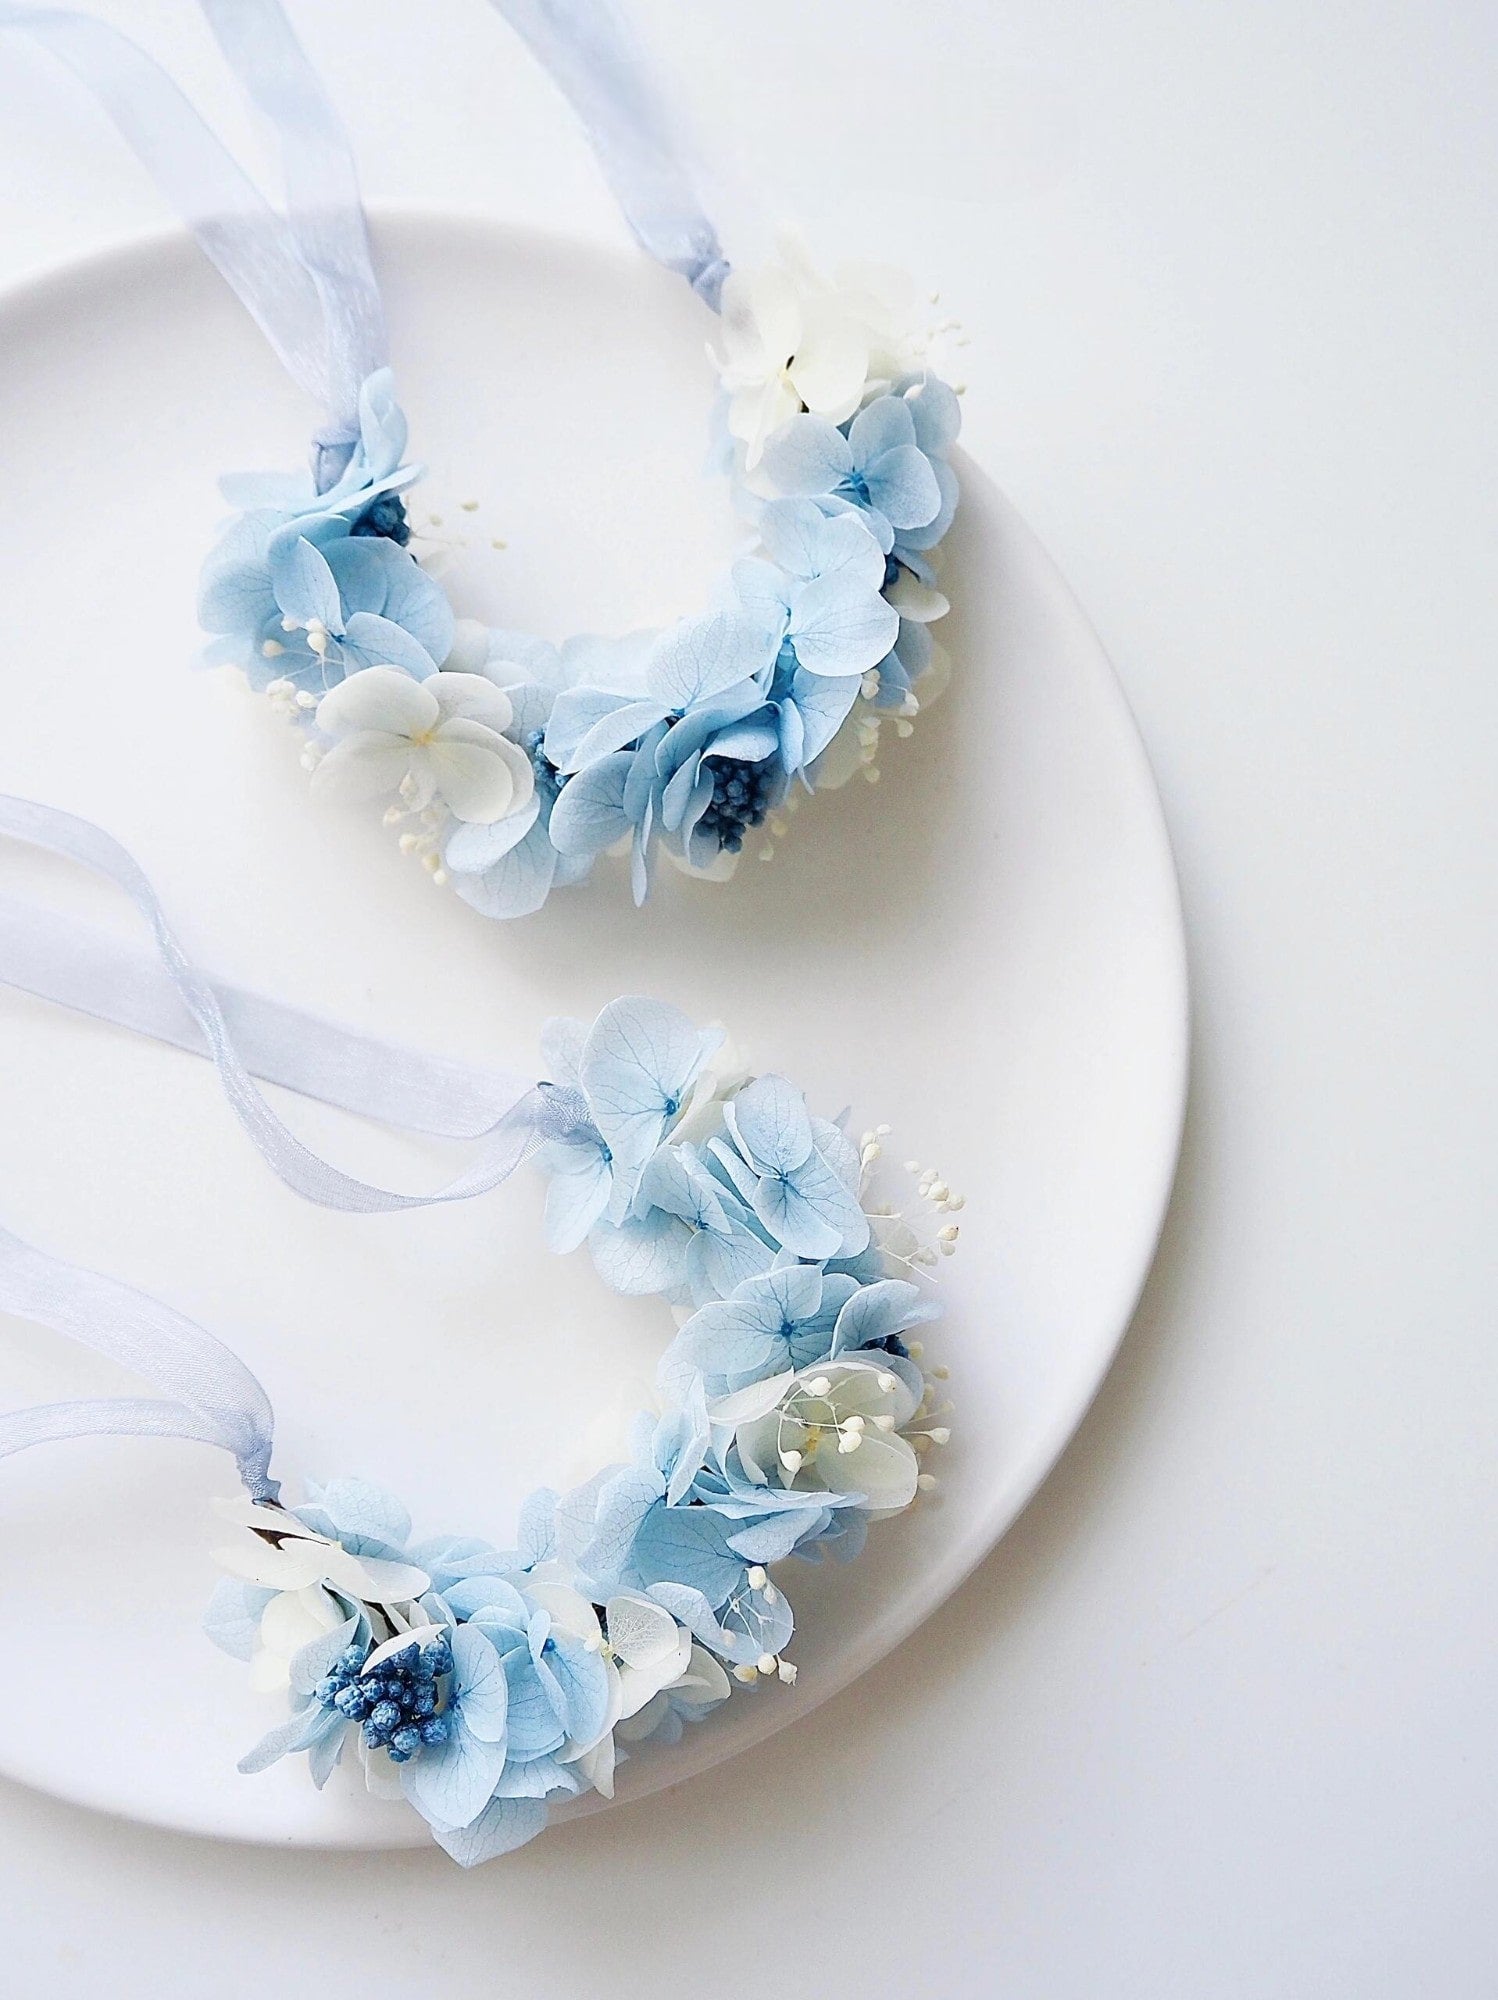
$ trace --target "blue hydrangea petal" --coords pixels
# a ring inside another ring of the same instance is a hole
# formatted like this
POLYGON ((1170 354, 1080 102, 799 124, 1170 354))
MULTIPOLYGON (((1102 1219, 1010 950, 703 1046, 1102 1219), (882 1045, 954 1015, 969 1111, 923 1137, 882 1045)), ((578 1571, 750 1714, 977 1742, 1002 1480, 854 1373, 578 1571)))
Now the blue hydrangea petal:
POLYGON ((626 1296, 647 1296, 675 1291, 685 1280, 687 1247, 692 1233, 685 1223, 660 1210, 643 1217, 627 1217, 619 1222, 599 1222, 587 1238, 595 1267, 608 1286, 626 1296))
POLYGON ((375 481, 382 481, 402 464, 408 441, 408 422, 395 396, 392 371, 387 367, 372 372, 361 384, 358 403, 361 449, 370 474, 375 481))
POLYGON ((566 1737, 547 1689, 537 1674, 528 1639, 523 1636, 503 1657, 509 1692, 507 1747, 510 1755, 521 1761, 550 1753, 560 1747, 566 1737))
POLYGON ((766 1073, 745 1087, 725 1108, 725 1121, 745 1154, 761 1169, 775 1173, 789 1173, 803 1166, 813 1152, 813 1132, 804 1094, 782 1076, 766 1073))
POLYGON ((294 1695, 308 1697, 330 1670, 339 1657, 357 1638, 360 1627, 360 1616, 356 1614, 302 1646, 292 1657, 289 1667, 289 1685, 294 1695))
POLYGON ((551 842, 560 854, 592 857, 631 832, 632 823, 624 808, 626 784, 633 760, 629 752, 620 752, 575 775, 562 789, 552 810, 549 832, 551 842))
POLYGON ((544 1802, 528 1799, 494 1798, 474 1821, 462 1829, 433 1828, 434 1838, 459 1865, 468 1868, 499 1857, 525 1844, 544 1830, 549 1816, 544 1802))
POLYGON ((509 1761, 494 1794, 497 1800, 536 1800, 558 1795, 572 1796, 582 1789, 582 1781, 572 1766, 561 1763, 553 1754, 522 1761, 509 1761))
POLYGON ((601 1146, 576 1146, 552 1149, 552 1176, 547 1192, 545 1211, 545 1236, 548 1248, 559 1254, 567 1254, 581 1245, 607 1208, 612 1185, 612 1174, 608 1157, 601 1146))
POLYGON ((849 427, 848 441, 852 458, 863 469, 885 453, 917 445, 917 438, 913 412, 903 398, 886 394, 874 400, 856 415, 849 427))
POLYGON ((949 385, 933 374, 899 385, 900 393, 910 410, 914 426, 916 442, 928 456, 944 456, 956 441, 961 427, 961 401, 949 385))
MULTIPOLYGON (((456 894, 482 915, 497 918, 512 918, 532 914, 542 906, 559 875, 558 857, 546 824, 534 818, 521 840, 474 876, 453 870, 456 894)), ((505 822, 494 828, 472 829, 476 831, 501 831, 505 822)), ((460 825, 457 831, 468 830, 460 825)))
POLYGON ((854 471, 856 447, 828 420, 808 413, 793 417, 766 441, 761 458, 761 469, 782 495, 791 496, 815 496, 831 492, 854 471))
POLYGON ((829 515, 808 497, 771 502, 762 510, 759 521, 760 539, 771 561, 794 578, 807 580, 819 574, 829 547, 827 536, 829 515))
POLYGON ((490 628, 489 651, 485 674, 499 685, 510 688, 514 682, 523 681, 542 688, 549 702, 567 682, 563 675, 558 648, 550 642, 534 635, 507 628, 490 628))
POLYGON ((838 573, 877 589, 883 578, 884 562, 879 543, 858 511, 842 504, 832 507, 810 499, 774 501, 764 509, 760 522, 761 539, 768 553, 782 568, 805 583, 838 573))
POLYGON ((924 551, 935 547, 945 535, 954 517, 960 495, 957 475, 946 461, 938 459, 929 461, 940 492, 940 507, 936 517, 923 527, 902 531, 898 537, 898 548, 903 551, 924 551))
POLYGON ((646 680, 652 695, 672 711, 686 711, 765 671, 773 663, 780 635, 749 612, 722 610, 680 621, 661 636, 652 652, 646 680))
POLYGON ((451 873, 465 875, 482 875, 509 854, 535 828, 540 812, 539 796, 533 792, 527 804, 518 812, 494 824, 484 825, 458 821, 444 846, 444 860, 451 873))
POLYGON ((455 1698, 460 1708, 464 1729, 483 1742, 499 1742, 504 1738, 508 1704, 508 1690, 500 1658, 493 1644, 479 1632, 459 1625, 449 1636, 453 1655, 455 1698))
POLYGON ((630 1466, 610 1476, 599 1489, 592 1538, 578 1554, 579 1569, 602 1584, 614 1583, 627 1571, 635 1538, 648 1512, 662 1499, 664 1479, 630 1466))
POLYGON ((271 586, 281 612, 303 626, 319 621, 334 635, 344 632, 343 607, 338 584, 326 557, 303 534, 271 536, 267 553, 271 586))
POLYGON ((234 1658, 247 1662, 252 1658, 257 1644, 262 1614, 276 1592, 226 1575, 217 1580, 203 1618, 203 1630, 213 1643, 234 1658))
POLYGON ((683 1362, 702 1373, 712 1394, 723 1395, 783 1372, 787 1365, 787 1347, 776 1323, 766 1324, 768 1316, 746 1301, 726 1301, 703 1306, 680 1330, 667 1357, 674 1363, 683 1362))
POLYGON ((793 771, 805 768, 827 749, 851 712, 861 687, 861 674, 842 677, 807 672, 799 666, 792 678, 784 713, 795 714, 799 728, 795 761, 786 756, 786 769, 793 771))
POLYGON ((268 1732, 236 1765, 242 1774, 253 1775, 266 1769, 285 1756, 309 1749, 328 1734, 346 1729, 346 1720, 335 1711, 314 1703, 295 1712, 268 1732))
POLYGON ((557 1520, 558 1494, 551 1488, 543 1487, 532 1492, 521 1505, 518 1524, 519 1552, 527 1568, 555 1559, 558 1553, 557 1520))
POLYGON ((792 1364, 799 1369, 827 1357, 833 1350, 837 1321, 842 1307, 859 1291, 858 1280, 846 1275, 830 1274, 822 1278, 821 1298, 817 1309, 798 1320, 788 1335, 792 1364))
POLYGON ((726 1231, 729 1225, 726 1210, 713 1182, 691 1154, 681 1147, 663 1146, 656 1150, 641 1175, 636 1196, 637 1207, 661 1209, 701 1230, 726 1231))
POLYGON ((550 1017, 543 1025, 540 1041, 540 1047, 548 1078, 559 1084, 576 1086, 579 1081, 582 1054, 586 1040, 589 1025, 573 1017, 550 1017))
POLYGON ((915 1285, 905 1280, 888 1279, 857 1288, 839 1312, 832 1349, 833 1355, 860 1349, 939 1317, 941 1309, 934 1301, 925 1299, 915 1285))
POLYGON ((660 702, 632 699, 613 691, 582 686, 568 689, 557 695, 545 732, 544 754, 559 771, 574 772, 626 748, 663 717, 660 702))
POLYGON ((503 1770, 506 1752, 504 1742, 482 1740, 472 1734, 460 1718, 443 1743, 421 1749, 413 1759, 400 1767, 402 1788, 408 1800, 433 1827, 459 1828, 470 1825, 483 1811, 503 1770))
POLYGON ((869 1222, 855 1196, 819 1153, 814 1152, 808 1161, 791 1175, 766 1178, 760 1182, 753 1201, 756 1214, 782 1247, 800 1257, 817 1260, 856 1255, 869 1242, 869 1222))
POLYGON ((774 1178, 762 1182, 755 1196, 754 1210, 777 1241, 800 1256, 816 1259, 828 1258, 836 1254, 842 1239, 839 1231, 822 1213, 817 1202, 806 1198, 790 1179, 774 1178))
POLYGON ((894 647, 899 631, 899 616, 879 593, 843 570, 811 581, 798 595, 791 628, 797 660, 808 672, 843 677, 869 671, 894 647))
POLYGON ((765 1516, 734 1532, 728 1538, 729 1546, 748 1563, 768 1566, 785 1559, 805 1538, 823 1531, 830 1516, 830 1509, 815 1512, 786 1510, 765 1516))
POLYGON ((346 614, 361 610, 384 618, 409 633, 438 665, 445 661, 453 646, 455 619, 447 594, 406 551, 384 537, 347 537, 328 546, 325 557, 336 579, 346 614))
POLYGON ((275 520, 269 513, 247 513, 229 524, 215 545, 204 565, 199 587, 198 620, 205 630, 217 633, 244 633, 258 628, 274 602, 270 587, 268 548, 275 520))
POLYGON ((772 563, 759 558, 746 558, 734 564, 730 573, 730 582, 738 605, 744 612, 759 617, 767 632, 782 636, 788 621, 794 592, 793 583, 784 570, 772 563))
POLYGON ((942 494, 935 468, 913 443, 884 453, 867 466, 865 479, 871 505, 883 513, 897 530, 906 531, 922 528, 934 520, 942 506, 942 494))
POLYGON ((425 680, 437 672, 437 663, 418 639, 401 625, 377 613, 359 611, 348 614, 343 640, 346 672, 355 672, 371 666, 389 666, 405 672, 418 680, 425 680))
POLYGON ((774 1254, 771 1248, 749 1228, 734 1221, 726 1234, 702 1232, 694 1235, 687 1250, 687 1280, 693 1299, 698 1305, 727 1297, 740 1282, 769 1268, 774 1254))
POLYGON ((568 1737, 578 1744, 591 1744, 599 1738, 608 1719, 610 1685, 607 1665, 599 1651, 588 1651, 583 1639, 553 1631, 539 1667, 543 1678, 549 1670, 559 1702, 559 1717, 568 1737))
POLYGON ((337 1539, 347 1542, 359 1540, 400 1553, 411 1535, 411 1514, 393 1494, 371 1482, 345 1477, 322 1482, 307 1482, 308 1507, 295 1510, 303 1520, 314 1507, 329 1526, 319 1526, 319 1532, 331 1532, 337 1539))
POLYGON ((348 1735, 347 1729, 334 1728, 321 1733, 308 1747, 308 1772, 315 1790, 323 1789, 341 1759, 348 1735))
POLYGON ((665 1125, 682 1105, 701 1067, 722 1041, 721 1030, 700 1031, 678 1008, 645 998, 626 995, 606 1005, 589 1031, 580 1066, 580 1082, 599 1131, 619 1163, 638 1176, 663 1136, 665 1125))
POLYGON ((723 1605, 742 1581, 745 1563, 728 1548, 726 1524, 707 1508, 658 1505, 650 1510, 641 1524, 634 1543, 632 1564, 646 1586, 668 1582, 698 1590, 714 1610, 723 1605))

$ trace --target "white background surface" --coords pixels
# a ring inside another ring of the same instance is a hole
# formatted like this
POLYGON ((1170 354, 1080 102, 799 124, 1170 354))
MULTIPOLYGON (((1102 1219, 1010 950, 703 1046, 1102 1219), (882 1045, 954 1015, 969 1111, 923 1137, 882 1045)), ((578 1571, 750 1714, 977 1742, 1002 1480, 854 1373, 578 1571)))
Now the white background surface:
MULTIPOLYGON (((1484 239, 1494 181, 1492 30, 1477 7, 1061 5, 882 4, 639 0, 699 84, 714 144, 829 243, 892 250, 931 274, 971 330, 969 440, 1048 543, 1094 617, 1143 722, 1177 841, 1191 933, 1198 1043, 1185 1164, 1160 1263, 1122 1358, 1073 1450, 1009 1539, 943 1617, 809 1723, 693 1787, 555 1834, 500 1868, 462 1878, 437 1855, 294 1857, 142 1833, 11 1790, 0 1801, 8 1986, 26 1995, 305 1994, 423 1979, 455 1995, 815 1989, 843 1996, 1488 1996, 1498 1979, 1487 1911, 1493 1878, 1493 1272, 1484 1175, 1492 1137, 1494 272, 1484 239)), ((372 190, 609 232, 618 226, 560 109, 479 1, 309 0, 296 15, 351 113, 372 190)), ((0 67, 0 200, 6 277, 150 222, 160 213, 107 138, 61 153, 80 124, 8 57, 0 67)), ((109 7, 228 110, 230 100, 185 4, 109 7)))

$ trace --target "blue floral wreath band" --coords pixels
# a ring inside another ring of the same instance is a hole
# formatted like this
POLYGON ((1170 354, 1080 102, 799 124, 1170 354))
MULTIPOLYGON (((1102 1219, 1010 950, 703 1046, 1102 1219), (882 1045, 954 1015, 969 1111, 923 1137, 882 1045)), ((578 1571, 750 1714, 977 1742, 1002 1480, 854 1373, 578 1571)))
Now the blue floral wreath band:
POLYGON ((882 731, 906 735, 947 674, 930 629, 949 609, 938 574, 959 491, 949 457, 959 429, 959 400, 934 363, 949 326, 928 325, 910 282, 882 268, 850 266, 824 277, 793 237, 761 269, 731 269, 698 196, 668 107, 620 16, 603 0, 493 0, 548 68, 579 115, 639 243, 719 315, 709 347, 719 382, 713 449, 752 538, 705 610, 661 631, 551 643, 460 617, 434 573, 440 553, 407 507, 419 477, 388 365, 384 316, 347 136, 276 0, 202 0, 212 30, 287 165, 285 214, 268 205, 174 87, 133 43, 83 14, 0 2, 0 24, 38 39, 94 89, 292 375, 325 411, 306 475, 235 475, 222 483, 234 510, 203 568, 199 607, 211 662, 237 665, 301 731, 314 791, 333 800, 383 800, 401 846, 487 917, 524 916, 614 850, 627 857, 634 899, 644 900, 658 855, 705 879, 728 876, 746 846, 768 856, 800 798, 878 772, 882 731))
POLYGON ((242 505, 206 563, 199 609, 213 663, 233 662, 305 736, 313 793, 336 800, 384 799, 404 847, 485 916, 533 913, 555 887, 581 881, 605 850, 627 855, 634 899, 643 902, 658 852, 697 876, 723 880, 751 841, 767 859, 798 798, 862 774, 876 780, 882 728, 905 734, 946 677, 930 628, 949 608, 937 582, 940 546, 957 509, 957 482, 948 457, 960 427, 957 395, 922 360, 931 338, 906 324, 902 285, 882 274, 849 273, 829 284, 793 256, 723 284, 717 446, 738 509, 753 522, 754 546, 721 583, 712 609, 661 631, 551 643, 460 618, 422 559, 405 500, 418 477, 387 370, 362 385, 358 447, 328 488, 276 476, 225 480, 225 495, 242 505))
POLYGON ((856 1557, 871 1523, 904 1512, 936 1480, 923 1461, 949 1438, 939 1367, 927 1368, 921 1336, 939 1311, 924 1282, 956 1247, 961 1201, 934 1170, 891 1166, 881 1126, 852 1139, 782 1076, 749 1073, 711 1030, 657 1000, 616 999, 590 1024, 555 1020, 542 1038, 547 1080, 500 1090, 501 1114, 451 1066, 383 1047, 203 979, 180 949, 140 871, 97 828, 22 802, 0 799, 0 829, 87 863, 126 887, 154 926, 161 964, 133 957, 112 935, 0 906, 0 927, 27 947, 4 958, 6 981, 213 1056, 239 1119, 283 1179, 322 1203, 371 1211, 480 1192, 533 1157, 547 1176, 546 1237, 557 1252, 587 1244, 599 1273, 617 1292, 660 1295, 679 1321, 657 1371, 655 1404, 635 1417, 625 1455, 570 1491, 531 1494, 508 1546, 465 1534, 416 1540, 400 1503, 359 1480, 333 1479, 290 1508, 270 1472, 273 1420, 264 1391, 234 1354, 160 1303, 45 1256, 0 1229, 0 1308, 60 1329, 144 1376, 167 1398, 59 1404, 0 1415, 0 1457, 30 1445, 99 1432, 184 1436, 220 1445, 237 1460, 245 1495, 221 1508, 238 1532, 224 1548, 206 1629, 289 1709, 240 1765, 248 1773, 301 1753, 317 1786, 352 1752, 372 1789, 406 1797, 452 1856, 469 1865, 521 1844, 544 1826, 549 1803, 591 1790, 611 1796, 616 1765, 652 1736, 672 1741, 738 1690, 793 1680, 790 1560, 856 1557), (342 1176, 294 1139, 257 1091, 252 1073, 425 1130, 473 1129, 505 1139, 502 1161, 433 1197, 395 1196, 342 1176))

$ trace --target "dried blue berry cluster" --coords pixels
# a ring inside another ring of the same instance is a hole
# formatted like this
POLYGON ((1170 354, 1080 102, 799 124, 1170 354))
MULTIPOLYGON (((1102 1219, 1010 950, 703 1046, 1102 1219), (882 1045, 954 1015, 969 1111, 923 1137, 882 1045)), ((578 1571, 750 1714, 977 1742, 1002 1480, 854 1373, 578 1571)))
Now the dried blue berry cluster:
POLYGON ((442 1710, 441 1678, 453 1670, 452 1652, 444 1641, 425 1648, 415 1644, 381 1661, 371 1673, 364 1670, 370 1648, 349 1646, 314 1691, 318 1704, 360 1724, 363 1741, 370 1748, 384 1748, 394 1763, 406 1762, 419 1748, 437 1746, 448 1740, 449 1722, 442 1710))

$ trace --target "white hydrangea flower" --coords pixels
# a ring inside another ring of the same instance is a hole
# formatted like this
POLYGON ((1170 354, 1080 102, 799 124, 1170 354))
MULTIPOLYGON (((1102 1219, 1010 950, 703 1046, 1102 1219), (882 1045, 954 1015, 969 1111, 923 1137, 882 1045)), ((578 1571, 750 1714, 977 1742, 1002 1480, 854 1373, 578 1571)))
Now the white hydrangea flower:
POLYGON ((323 696, 315 712, 318 728, 333 744, 312 770, 313 791, 335 800, 360 800, 397 793, 411 812, 441 803, 462 821, 489 826, 511 816, 530 803, 535 777, 526 753, 502 733, 514 720, 510 697, 480 674, 442 671, 421 682, 394 667, 375 666, 349 676, 323 696))
POLYGON ((714 1422, 732 1422, 741 1462, 751 1479, 808 1489, 859 1494, 866 1510, 881 1514, 903 1510, 915 1497, 921 1464, 911 1443, 900 1431, 915 1417, 921 1398, 905 1373, 878 1357, 853 1356, 819 1362, 773 1379, 710 1406, 714 1422))
POLYGON ((214 1551, 215 1559, 231 1576, 274 1593, 261 1613, 251 1662, 251 1684, 259 1691, 272 1692, 287 1689, 293 1657, 306 1645, 342 1624, 348 1613, 336 1596, 379 1606, 391 1621, 404 1627, 415 1602, 429 1587, 429 1576, 416 1566, 384 1559, 356 1557, 340 1544, 312 1530, 290 1513, 245 1500, 215 1501, 216 1512, 247 1532, 237 1542, 214 1551))
POLYGON ((831 281, 817 271, 798 236, 784 233, 775 260, 755 270, 731 272, 723 287, 720 331, 710 349, 729 397, 728 429, 746 448, 746 470, 753 472, 770 434, 803 409, 839 425, 853 415, 870 393, 884 388, 919 360, 927 340, 916 331, 915 286, 903 274, 865 265, 842 266, 831 281))

